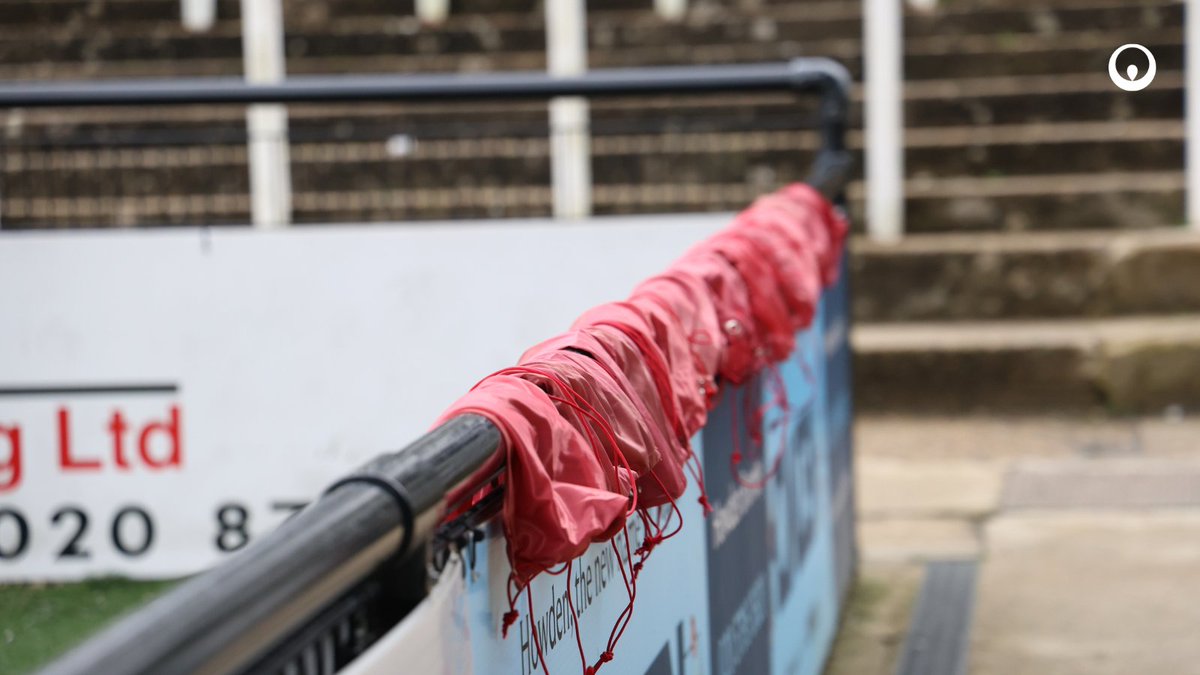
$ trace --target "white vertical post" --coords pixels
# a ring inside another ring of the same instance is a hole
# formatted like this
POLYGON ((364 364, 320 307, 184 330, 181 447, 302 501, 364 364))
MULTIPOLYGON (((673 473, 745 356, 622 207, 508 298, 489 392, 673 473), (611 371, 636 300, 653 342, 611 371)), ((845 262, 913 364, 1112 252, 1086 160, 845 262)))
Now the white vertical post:
POLYGON ((1185 8, 1185 61, 1186 157, 1185 161, 1186 177, 1185 214, 1188 228, 1200 232, 1200 0, 1187 0, 1185 8))
POLYGON ((216 9, 216 0, 181 0, 181 15, 182 23, 185 29, 192 32, 203 32, 211 29, 215 21, 216 9))
POLYGON ((897 241, 904 233, 904 144, 902 83, 903 79, 903 0, 863 0, 865 67, 866 147, 866 212, 868 233, 876 240, 897 241))
MULTIPOLYGON (((560 97, 551 100, 549 107, 552 193, 553 197, 553 215, 558 218, 580 218, 592 214, 591 183, 589 109, 586 99, 579 97, 560 97)), ((545 3, 548 69, 551 75, 582 75, 587 70, 587 38, 585 0, 550 0, 545 3)))
MULTIPOLYGON (((291 220, 291 190, 286 107, 278 104, 249 105, 247 112, 248 149, 249 155, 252 221, 259 228, 285 227, 291 220)), ((285 77, 285 59, 281 0, 241 0, 244 71, 246 80, 255 83, 279 82, 285 77)))
POLYGON ((416 0, 415 5, 415 12, 417 17, 422 24, 429 25, 438 25, 443 23, 448 16, 450 5, 449 0, 416 0))
POLYGON ((654 7, 659 17, 667 21, 678 21, 682 19, 686 13, 688 0, 654 0, 654 7))

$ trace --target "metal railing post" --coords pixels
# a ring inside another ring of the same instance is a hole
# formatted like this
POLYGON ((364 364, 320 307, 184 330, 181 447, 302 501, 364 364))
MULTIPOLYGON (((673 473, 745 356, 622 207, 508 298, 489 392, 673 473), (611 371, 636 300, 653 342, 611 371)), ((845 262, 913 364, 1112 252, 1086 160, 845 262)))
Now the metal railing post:
POLYGON ((216 0, 181 0, 181 22, 185 29, 192 32, 205 32, 213 27, 216 16, 216 0))
MULTIPOLYGON (((291 185, 287 114, 286 106, 277 104, 250 105, 247 110, 248 154, 250 178, 251 216, 254 226, 260 228, 284 227, 291 221, 291 185)), ((256 83, 278 83, 284 80, 286 67, 281 0, 241 0, 243 57, 246 81, 256 83)))
POLYGON ((905 228, 903 94, 903 0, 863 0, 865 71, 865 177, 868 188, 866 194, 866 226, 871 238, 882 241, 895 241, 901 238, 905 228))
MULTIPOLYGON (((581 218, 590 215, 592 211, 589 115, 588 101, 582 97, 558 97, 549 102, 551 173, 553 213, 556 218, 581 218)), ((577 76, 587 71, 587 20, 584 0, 554 0, 545 4, 548 71, 552 76, 577 76)))

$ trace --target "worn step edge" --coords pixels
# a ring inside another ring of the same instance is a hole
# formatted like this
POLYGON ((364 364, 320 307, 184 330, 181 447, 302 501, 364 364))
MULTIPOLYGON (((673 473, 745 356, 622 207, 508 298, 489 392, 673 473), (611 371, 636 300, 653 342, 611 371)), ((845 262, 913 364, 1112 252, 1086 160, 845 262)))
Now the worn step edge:
POLYGON ((963 321, 1115 316, 1142 313, 1171 314, 1200 313, 1200 234, 1177 227, 1131 231, 1101 232, 1092 231, 914 234, 895 244, 884 244, 857 237, 853 244, 854 314, 857 321, 898 322, 930 320, 963 321))
MULTIPOLYGON (((54 170, 146 167, 203 166, 245 162, 245 144, 134 147, 97 145, 48 147, 39 142, 36 146, 7 145, 9 153, 0 159, 6 170, 54 170)), ((1182 140, 1183 122, 1170 120, 1127 123, 1014 125, 994 128, 952 127, 935 130, 941 133, 910 134, 907 148, 956 149, 955 139, 980 147, 1039 145, 1049 142, 1086 144, 1111 143, 1126 145, 1148 141, 1182 140)), ((292 161, 330 163, 371 161, 474 160, 485 158, 529 159, 549 155, 549 139, 538 137, 423 138, 417 135, 410 153, 402 156, 389 152, 386 138, 362 141, 316 142, 294 141, 291 146, 292 161)), ((807 150, 815 151, 820 143, 814 131, 747 131, 601 135, 591 138, 592 156, 659 156, 669 154, 715 154, 807 150)), ((855 131, 848 133, 847 145, 852 149, 862 148, 863 134, 855 131)))
POLYGON ((1168 407, 1200 408, 1200 315, 1049 321, 1005 321, 966 323, 929 322, 910 324, 858 325, 852 337, 856 353, 856 392, 859 407, 865 410, 905 412, 1030 411, 1097 409, 1116 413, 1159 412, 1168 407))

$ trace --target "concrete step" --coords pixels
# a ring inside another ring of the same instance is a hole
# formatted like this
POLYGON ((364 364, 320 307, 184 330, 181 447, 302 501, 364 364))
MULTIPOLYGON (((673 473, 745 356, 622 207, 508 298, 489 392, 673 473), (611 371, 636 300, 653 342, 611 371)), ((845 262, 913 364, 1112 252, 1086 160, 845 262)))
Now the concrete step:
MULTIPOLYGON (((995 77, 1018 77, 1106 72, 1111 45, 1120 44, 1129 32, 1109 31, 1103 32, 1057 35, 999 36, 956 36, 913 38, 905 45, 904 73, 908 82, 933 79, 995 77)), ((653 65, 676 65, 771 61, 818 55, 835 58, 847 67, 856 81, 862 80, 861 42, 855 37, 836 39, 814 39, 730 40, 723 42, 697 41, 685 36, 673 40, 630 45, 593 52, 588 61, 595 67, 635 67, 653 65)), ((1154 53, 1160 64, 1182 63, 1182 30, 1178 27, 1145 32, 1142 41, 1154 53)))
MULTIPOLYGON (((697 40, 768 39, 807 40, 861 36, 861 3, 842 0, 817 0, 801 3, 757 3, 753 6, 741 6, 731 3, 691 3, 680 21, 663 20, 643 1, 621 0, 587 8, 593 46, 612 47, 693 38, 697 40)), ((910 38, 959 34, 1032 33, 1049 34, 1129 28, 1149 29, 1182 24, 1182 6, 1171 0, 1148 0, 1131 7, 1127 0, 1057 0, 1052 4, 973 2, 944 3, 931 12, 908 9, 905 29, 910 38)), ((342 31, 413 16, 411 3, 392 3, 385 0, 340 0, 336 2, 286 2, 284 16, 290 27, 342 31)), ((544 21, 537 2, 527 7, 505 7, 494 2, 475 3, 471 7, 454 8, 444 24, 425 29, 471 25, 490 31, 515 27, 535 28, 544 21)))
POLYGON ((1176 407, 1191 411, 1200 406, 1200 380, 1194 376, 1200 367, 1200 314, 1049 321, 1011 321, 952 323, 860 324, 854 331, 856 406, 863 410, 924 413, 1001 412, 1064 410, 1118 413, 1143 412, 1157 413, 1176 407))
MULTIPOLYGON (((286 44, 290 72, 409 72, 531 69, 544 67, 544 35, 539 27, 488 32, 473 28, 411 31, 403 23, 396 29, 333 33, 315 31, 289 34, 286 44)), ((1036 76, 1105 72, 1109 46, 1120 42, 1128 34, 1120 31, 1065 35, 920 37, 909 41, 904 70, 909 81, 954 78, 1036 76)), ((164 60, 178 63, 236 61, 241 57, 241 38, 235 30, 201 36, 158 32, 115 37, 103 29, 58 40, 0 39, 0 59, 16 79, 49 63, 59 71, 88 68, 111 73, 164 60)), ((760 40, 729 38, 717 42, 702 34, 684 34, 673 38, 613 46, 594 45, 588 61, 594 68, 774 61, 809 55, 829 56, 843 62, 856 80, 861 79, 861 43, 857 38, 781 39, 760 40)), ((1182 63, 1182 30, 1175 27, 1146 32, 1140 39, 1163 64, 1182 63)))
POLYGON ((865 323, 931 321, 975 321, 1115 316, 1142 313, 1167 314, 1200 313, 1200 234, 1174 228, 1147 231, 912 235, 896 244, 879 244, 863 237, 853 242, 854 319, 865 323))
MULTIPOLYGON (((906 181, 906 212, 911 232, 1064 230, 1093 229, 1134 229, 1158 227, 1182 223, 1184 178, 1181 171, 1159 172, 1057 174, 983 177, 918 178, 906 181)), ((852 197, 862 198, 862 186, 851 186, 852 197)))
MULTIPOLYGON (((413 15, 415 12, 413 0, 401 0, 397 2, 385 0, 284 0, 283 7, 285 16, 298 15, 322 16, 328 19, 353 16, 374 17, 392 15, 413 15)), ((471 0, 467 3, 456 3, 451 6, 451 15, 477 15, 495 13, 521 13, 540 17, 544 16, 543 4, 542 0, 471 0)), ((623 8, 637 5, 633 0, 613 0, 612 6, 623 8)))
MULTIPOLYGON (((1179 223, 1183 206, 1182 173, 1155 174, 1092 174, 1070 177, 1061 176, 908 181, 911 197, 906 206, 911 233, 971 230, 986 231, 1045 229, 1144 229, 1179 223)), ((543 181, 526 184, 521 175, 444 173, 432 181, 421 172, 390 164, 379 173, 350 175, 333 163, 300 164, 292 171, 299 197, 308 194, 317 202, 330 196, 308 219, 391 221, 484 217, 501 212, 505 216, 538 216, 549 212, 548 168, 529 159, 496 163, 501 168, 519 166, 530 176, 535 169, 543 181), (345 211, 338 210, 337 204, 352 205, 345 211)), ((112 198, 127 197, 136 201, 138 196, 202 198, 215 181, 224 186, 245 175, 243 166, 234 165, 221 172, 211 167, 188 167, 161 174, 155 169, 133 170, 137 178, 118 181, 99 171, 72 179, 77 182, 47 185, 18 178, 0 206, 5 227, 31 226, 40 223, 127 225, 158 222, 149 216, 129 222, 120 220, 127 213, 153 213, 151 205, 114 209, 112 198)), ((802 177, 762 173, 738 182, 722 183, 677 182, 656 184, 626 182, 599 184, 594 187, 594 211, 600 215, 651 213, 735 211, 785 180, 802 177)), ((849 184, 850 209, 857 228, 861 229, 862 183, 849 184)), ((203 212, 194 211, 193 224, 209 222, 203 212)))
MULTIPOLYGON (((0 13, 0 26, 31 26, 40 30, 69 23, 85 22, 96 25, 112 22, 133 21, 180 21, 180 4, 173 0, 38 0, 34 1, 6 0, 0 13)), ((240 16, 240 4, 238 0, 218 0, 217 17, 236 18, 240 16)))
MULTIPOLYGON (((1081 125, 1059 129, 1060 125, 1028 125, 1018 128, 992 128, 977 134, 969 128, 914 134, 905 165, 924 195, 969 199, 973 196, 955 176, 977 176, 979 189, 994 189, 995 178, 1035 168, 1041 172, 1083 173, 1102 165, 1109 173, 1181 171, 1182 140, 1166 140, 1182 134, 1180 123, 1146 123, 1081 125), (1039 142, 1055 130, 1063 132, 1057 142, 1039 142), (938 177, 952 179, 958 191, 950 191, 938 177), (1130 132, 1107 140, 1122 129, 1130 132)), ((804 178, 819 143, 813 131, 756 131, 742 133, 632 134, 593 137, 592 171, 596 184, 642 183, 652 185, 747 183, 769 190, 778 183, 804 178)), ((509 183, 537 184, 548 181, 549 145, 547 138, 502 138, 417 139, 403 156, 389 153, 387 135, 374 139, 292 144, 293 172, 325 174, 316 181, 330 189, 358 189, 370 186, 401 188, 480 185, 501 173, 509 183)), ((107 184, 127 182, 140 173, 188 168, 192 171, 161 176, 160 186, 166 193, 206 191, 203 174, 245 164, 241 130, 230 128, 222 136, 228 145, 217 143, 218 134, 197 134, 192 144, 175 146, 110 146, 78 145, 57 150, 11 145, 5 149, 2 169, 10 195, 29 196, 62 193, 59 183, 68 183, 82 195, 95 194, 107 184)), ((849 139, 852 150, 861 147, 861 135, 854 131, 849 139)), ((997 228, 1020 217, 1009 212, 997 228)), ((293 135, 305 136, 303 125, 293 135)))
MULTIPOLYGON (((1011 78, 972 78, 910 82, 905 90, 907 122, 910 132, 920 129, 935 137, 946 127, 975 127, 955 131, 955 138, 971 143, 973 137, 987 138, 990 125, 1019 126, 1033 123, 1180 120, 1183 114, 1183 77, 1178 71, 1160 71, 1153 86, 1133 97, 1114 88, 1105 73, 1067 76, 1033 76, 1016 81, 1011 78)), ((597 133, 630 133, 669 129, 677 131, 762 130, 795 128, 810 125, 816 102, 806 99, 798 101, 787 95, 758 94, 741 96, 660 97, 593 101, 593 126, 597 133)), ((387 128, 408 134, 449 136, 477 129, 472 135, 503 134, 506 125, 521 123, 525 134, 545 133, 545 104, 496 102, 475 104, 406 105, 386 104, 288 106, 291 120, 314 130, 324 127, 338 130, 340 137, 354 137, 354 127, 387 128)), ((194 108, 164 108, 153 110, 127 108, 12 111, 5 114, 9 138, 52 141, 85 140, 92 134, 122 131, 133 133, 156 129, 210 129, 224 125, 237 129, 244 126, 244 110, 236 106, 209 106, 194 108)), ((861 122, 861 92, 855 88, 850 120, 853 127, 861 122)), ((189 63, 234 68, 241 68, 232 61, 189 63)), ((1120 139, 1114 127, 1104 140, 1120 139)))
POLYGON ((985 5, 943 3, 945 10, 937 8, 927 12, 910 10, 906 15, 906 35, 934 35, 950 33, 1010 33, 1033 32, 1045 34, 1062 34, 1078 31, 1127 29, 1132 31, 1170 26, 1183 26, 1182 3, 1157 2, 1066 3, 1055 1, 1015 5, 998 3, 985 5))

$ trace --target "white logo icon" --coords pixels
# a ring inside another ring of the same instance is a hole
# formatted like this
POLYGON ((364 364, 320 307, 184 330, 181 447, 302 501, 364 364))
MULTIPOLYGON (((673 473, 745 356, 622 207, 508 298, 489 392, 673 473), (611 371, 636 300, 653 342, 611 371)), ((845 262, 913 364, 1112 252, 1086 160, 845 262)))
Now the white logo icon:
POLYGON ((1156 62, 1151 52, 1144 46, 1134 43, 1130 43, 1117 48, 1110 57, 1108 67, 1110 78, 1116 86, 1123 90, 1132 92, 1144 89, 1152 82, 1156 74, 1156 62), (1124 75, 1118 72, 1117 60, 1119 55, 1126 50, 1131 48, 1139 50, 1145 55, 1148 61, 1147 71, 1139 78, 1138 66, 1132 64, 1128 66, 1124 75))

